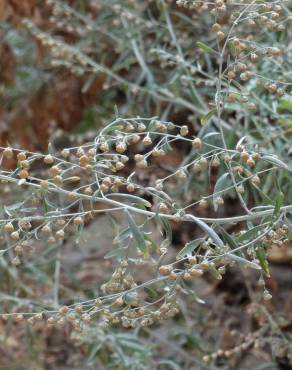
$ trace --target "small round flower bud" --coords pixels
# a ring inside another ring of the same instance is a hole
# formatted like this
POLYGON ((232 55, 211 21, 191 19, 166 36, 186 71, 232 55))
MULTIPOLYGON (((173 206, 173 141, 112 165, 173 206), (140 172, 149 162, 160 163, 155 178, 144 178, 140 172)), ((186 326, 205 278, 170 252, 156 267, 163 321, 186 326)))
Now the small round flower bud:
POLYGON ((227 78, 230 79, 234 79, 236 76, 235 72, 231 70, 230 69, 227 73, 227 78))
POLYGON ((4 157, 9 159, 13 157, 14 153, 13 154, 13 149, 9 147, 5 148, 3 151, 3 155, 4 157))
POLYGON ((142 160, 137 162, 137 164, 136 164, 138 168, 146 168, 148 165, 146 160, 144 159, 142 160))
POLYGON ((246 163, 247 163, 248 166, 253 168, 254 166, 255 168, 255 161, 251 158, 249 158, 246 163))
POLYGON ((48 180, 41 180, 40 185, 42 189, 48 189, 49 185, 49 184, 48 180))
POLYGON ((16 322, 20 322, 24 320, 24 316, 22 314, 18 314, 15 316, 15 320, 16 322))
POLYGON ((190 268, 190 272, 189 270, 191 276, 195 277, 199 277, 203 275, 203 271, 200 269, 196 268, 192 268, 191 270, 190 268))
POLYGON ((192 144, 193 148, 197 149, 201 149, 202 145, 202 142, 200 138, 195 138, 192 142, 192 144))
POLYGON ((17 231, 15 231, 11 233, 10 236, 13 240, 19 240, 20 236, 19 237, 19 232, 17 231))
POLYGON ((83 219, 79 216, 77 217, 75 217, 73 221, 74 225, 79 225, 83 224, 83 219))
POLYGON ((180 135, 182 136, 186 136, 189 132, 188 126, 185 125, 181 127, 180 130, 180 135))
POLYGON ((12 233, 14 231, 14 227, 12 223, 8 223, 4 225, 4 231, 9 232, 7 233, 12 233))
POLYGON ((271 300, 272 298, 272 296, 266 289, 263 294, 263 297, 265 301, 271 300))
POLYGON ((11 262, 13 266, 17 267, 18 266, 21 264, 21 261, 19 257, 17 256, 13 258, 11 262))
POLYGON ((56 241, 54 237, 52 236, 50 236, 47 241, 48 244, 51 245, 55 244, 56 241))
POLYGON ((121 142, 117 143, 116 147, 116 151, 119 153, 124 153, 127 149, 127 147, 125 143, 121 142))
POLYGON ((214 23, 211 28, 212 30, 212 32, 216 33, 221 29, 221 25, 217 23, 214 23))
POLYGON ((134 184, 130 183, 127 185, 127 191, 132 192, 136 189, 135 188, 134 184))
POLYGON ((245 162, 249 159, 249 154, 244 150, 243 150, 240 155, 241 159, 245 162))
POLYGON ((260 183, 260 178, 257 176, 253 176, 251 179, 251 183, 255 185, 259 185, 260 183))
POLYGON ((143 155, 139 154, 136 154, 134 157, 135 161, 138 161, 136 162, 143 160, 144 159, 143 155))
POLYGON ((187 281, 190 281, 192 279, 192 275, 188 272, 185 272, 183 275, 183 279, 187 281))
POLYGON ((102 302, 100 299, 96 299, 94 302, 94 306, 97 308, 101 307, 102 303, 102 302))
POLYGON ((21 179, 25 179, 29 177, 29 174, 27 170, 24 169, 22 170, 18 173, 19 178, 21 179))
POLYGON ((143 144, 147 146, 152 144, 152 141, 150 137, 148 136, 146 136, 142 141, 143 144))
POLYGON ((50 226, 48 225, 44 225, 41 230, 42 232, 46 234, 50 234, 52 230, 50 226))
POLYGON ((118 161, 115 166, 117 170, 120 170, 124 168, 126 166, 120 161, 118 161))
POLYGON ((45 156, 43 160, 45 164, 50 164, 54 163, 54 159, 52 155, 50 154, 49 154, 45 156))
POLYGON ((63 149, 61 152, 61 156, 66 159, 69 157, 70 153, 71 152, 67 149, 63 149))
POLYGON ((23 160, 19 162, 20 166, 24 169, 29 169, 30 165, 29 161, 25 160, 23 160))
POLYGON ((197 263, 197 258, 195 256, 191 256, 189 257, 188 258, 188 262, 193 265, 197 263))
POLYGON ((164 212, 168 212, 168 208, 166 204, 162 202, 161 204, 160 202, 159 208, 159 212, 164 213, 164 212))
POLYGON ((58 230, 56 233, 56 237, 59 239, 65 238, 64 237, 65 234, 63 230, 58 230))
POLYGON ((80 156, 79 158, 79 162, 80 166, 85 167, 89 162, 89 158, 88 156, 84 154, 85 155, 80 156))
POLYGON ((219 41, 223 40, 225 36, 224 32, 220 31, 219 30, 216 34, 216 36, 218 40, 219 41))
POLYGON ((68 306, 65 306, 61 307, 58 311, 58 313, 62 316, 66 315, 69 311, 69 307, 68 306))
POLYGON ((159 273, 162 275, 168 275, 170 274, 172 270, 172 266, 168 265, 163 265, 159 267, 159 273))
POLYGON ((205 199, 201 199, 199 202, 199 208, 204 210, 204 209, 208 208, 208 201, 205 199))
POLYGON ((17 155, 17 159, 20 161, 22 161, 26 160, 26 156, 25 152, 19 152, 17 155))

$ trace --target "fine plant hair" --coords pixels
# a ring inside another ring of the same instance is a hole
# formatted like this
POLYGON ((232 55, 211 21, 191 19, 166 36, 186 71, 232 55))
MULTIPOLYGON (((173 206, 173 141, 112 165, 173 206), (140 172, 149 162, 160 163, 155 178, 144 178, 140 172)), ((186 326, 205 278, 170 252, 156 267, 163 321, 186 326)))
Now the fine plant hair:
MULTIPOLYGON (((27 291, 25 298, 6 295, 8 303, 2 305, 1 318, 34 325, 42 321, 49 327, 69 326, 76 333, 91 333, 93 322, 99 330, 113 326, 128 328, 147 327, 178 315, 180 311, 180 296, 190 293, 189 282, 207 274, 220 281, 230 266, 255 270, 264 302, 273 298, 264 281, 270 276, 268 253, 272 247, 284 248, 290 246, 292 229, 291 102, 291 51, 287 45, 291 32, 292 17, 288 1, 226 0, 207 1, 180 0, 171 3, 163 0, 145 2, 160 12, 160 17, 144 17, 145 9, 139 13, 139 5, 129 1, 124 7, 117 2, 102 2, 96 14, 97 22, 61 1, 47 0, 57 30, 64 27, 85 41, 74 44, 39 28, 28 19, 23 22, 26 29, 48 49, 48 65, 52 68, 66 68, 73 74, 89 76, 88 85, 98 73, 105 76, 105 91, 119 87, 125 96, 122 106, 115 109, 115 117, 89 139, 70 147, 61 147, 52 140, 46 153, 31 152, 12 145, 1 147, 1 191, 4 197, 0 223, 1 264, 16 277, 19 270, 29 271, 38 253, 53 259, 51 295, 44 300, 27 291), (96 218, 97 229, 99 214, 107 215, 115 234, 110 251, 104 257, 113 261, 113 271, 106 281, 98 281, 97 296, 77 299, 71 291, 60 286, 61 257, 64 241, 75 240, 77 245, 86 225, 96 218), (123 72, 122 62, 102 64, 103 43, 124 53, 123 64, 137 64, 136 78, 123 72), (172 229, 180 225, 190 225, 194 235, 176 251, 172 245, 172 229), (183 24, 198 29, 199 40, 184 39, 183 24), (189 122, 181 122, 174 114, 181 110, 188 110, 189 122), (226 215, 223 211, 228 197, 237 205, 226 215), (183 147, 183 157, 171 164, 171 153, 175 155, 183 147), (145 103, 139 113, 134 110, 141 95, 145 103), (98 34, 102 51, 96 49, 93 35, 98 34), (141 282, 137 277, 145 268, 147 280, 141 282), (115 22, 102 23, 103 12, 115 22), (157 37, 159 28, 166 36, 157 37)), ((203 355, 203 360, 207 363, 221 356, 229 357, 243 348, 203 355)), ((246 348, 253 346, 261 330, 245 342, 246 348)), ((196 297, 197 304, 203 304, 201 297, 196 297)))

